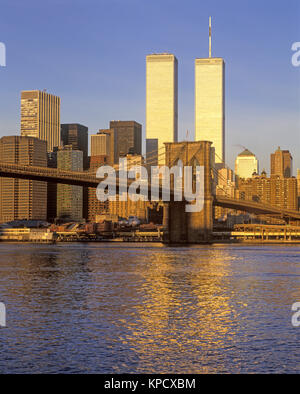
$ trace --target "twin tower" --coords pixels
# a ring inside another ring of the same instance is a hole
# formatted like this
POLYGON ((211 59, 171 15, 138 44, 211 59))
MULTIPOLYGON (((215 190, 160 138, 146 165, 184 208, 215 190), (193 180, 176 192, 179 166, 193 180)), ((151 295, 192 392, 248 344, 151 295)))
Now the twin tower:
MULTIPOLYGON (((147 162, 154 163, 155 152, 158 152, 158 163, 163 164, 164 150, 164 142, 178 142, 178 62, 176 57, 172 54, 166 53, 160 54, 151 54, 146 57, 146 142, 147 162)), ((210 48, 210 58, 200 58, 195 60, 195 141, 211 141, 215 150, 215 163, 225 163, 225 85, 224 81, 225 71, 225 64, 223 58, 215 58, 211 57, 211 45, 210 48)))

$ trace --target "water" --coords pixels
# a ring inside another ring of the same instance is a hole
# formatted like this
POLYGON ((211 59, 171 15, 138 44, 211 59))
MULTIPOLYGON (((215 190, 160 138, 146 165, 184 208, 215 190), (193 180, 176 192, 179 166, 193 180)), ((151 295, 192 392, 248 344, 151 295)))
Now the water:
POLYGON ((5 373, 98 373, 247 373, 258 372, 267 373, 300 372, 300 329, 291 326, 291 305, 300 299, 300 246, 246 246, 228 245, 189 247, 168 247, 155 244, 119 244, 113 243, 38 245, 1 243, 0 248, 0 301, 7 305, 7 328, 0 328, 0 372, 5 373))

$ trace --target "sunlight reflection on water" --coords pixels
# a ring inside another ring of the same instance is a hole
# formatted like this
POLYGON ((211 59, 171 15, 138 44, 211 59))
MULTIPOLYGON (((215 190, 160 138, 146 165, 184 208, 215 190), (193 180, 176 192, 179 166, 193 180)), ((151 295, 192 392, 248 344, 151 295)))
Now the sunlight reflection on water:
POLYGON ((7 328, 0 328, 0 372, 46 372, 155 373, 274 372, 300 372, 299 357, 299 331, 291 326, 291 305, 300 299, 300 248, 291 246, 244 246, 228 245, 189 247, 166 247, 153 244, 99 244, 38 245, 0 244, 0 301, 5 303, 7 308, 7 328))

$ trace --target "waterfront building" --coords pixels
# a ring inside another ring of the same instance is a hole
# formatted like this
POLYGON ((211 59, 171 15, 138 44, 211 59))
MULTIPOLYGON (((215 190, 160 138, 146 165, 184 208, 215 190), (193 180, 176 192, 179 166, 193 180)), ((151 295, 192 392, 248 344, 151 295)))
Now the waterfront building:
POLYGON ((247 149, 246 149, 238 155, 235 162, 235 173, 238 178, 244 178, 244 179, 252 177, 253 173, 258 173, 259 169, 259 164, 257 159, 255 155, 247 149))
POLYGON ((60 147, 60 98, 45 91, 33 90, 29 91, 21 91, 21 135, 28 137, 35 137, 47 142, 47 151, 50 152, 56 147, 60 147))
POLYGON ((141 200, 137 201, 133 201, 128 197, 127 201, 120 201, 120 195, 118 194, 115 201, 109 201, 109 214, 119 216, 117 217, 128 219, 130 215, 136 217, 141 220, 145 221, 147 217, 147 208, 151 204, 147 201, 141 200))
POLYGON ((279 176, 283 178, 288 178, 292 177, 292 167, 293 159, 291 153, 287 150, 281 150, 279 146, 278 148, 275 152, 271 154, 271 176, 274 175, 279 176))
MULTIPOLYGON (((0 222, 4 222, 23 219, 30 220, 46 220, 47 216, 47 182, 42 182, 23 179, 2 177, 0 180, 0 222)), ((7 136, 0 139, 0 160, 6 163, 24 165, 47 167, 47 143, 37 138, 20 136, 7 136)))
MULTIPOLYGON (((57 184, 57 214, 58 218, 68 219, 78 221, 82 220, 83 216, 83 191, 81 186, 70 185, 62 184, 57 184)), ((57 151, 57 168, 63 170, 76 171, 83 172, 83 152, 78 150, 73 150, 71 145, 67 145, 63 148, 57 151)))
MULTIPOLYGON (((153 155, 154 159, 153 165, 158 163, 163 165, 165 161, 164 148, 165 150, 164 142, 178 142, 178 62, 176 57, 172 54, 166 53, 161 54, 151 54, 146 57, 146 139, 153 140, 157 139, 157 147, 158 155, 153 155)), ((152 144, 146 146, 153 148, 152 144)), ((149 154, 148 150, 147 155, 149 154)))
POLYGON ((282 209, 294 210, 298 210, 297 185, 297 179, 293 177, 291 178, 283 178, 277 175, 275 176, 267 177, 266 173, 263 171, 261 175, 253 175, 251 178, 239 180, 239 198, 241 199, 254 201, 268 204, 279 207, 282 209))

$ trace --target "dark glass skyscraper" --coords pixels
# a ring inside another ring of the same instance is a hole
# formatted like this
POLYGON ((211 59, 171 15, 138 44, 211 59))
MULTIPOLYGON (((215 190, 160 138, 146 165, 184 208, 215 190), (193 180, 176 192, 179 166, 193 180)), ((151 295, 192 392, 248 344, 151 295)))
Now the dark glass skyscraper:
POLYGON ((114 131, 114 162, 116 165, 119 161, 119 157, 125 157, 128 153, 141 155, 142 145, 142 125, 134 121, 110 121, 110 129, 114 131))
POLYGON ((88 168, 88 127, 75 123, 70 124, 61 124, 61 139, 64 145, 71 145, 73 150, 79 150, 83 152, 83 168, 84 170, 88 168))

